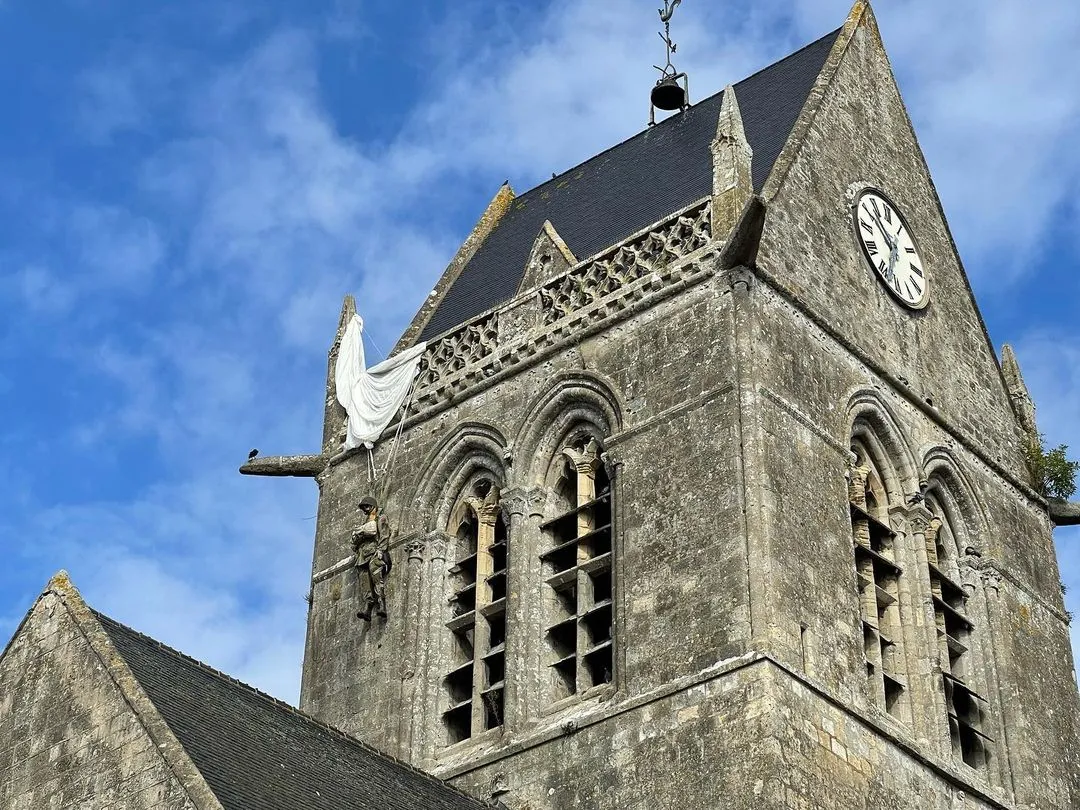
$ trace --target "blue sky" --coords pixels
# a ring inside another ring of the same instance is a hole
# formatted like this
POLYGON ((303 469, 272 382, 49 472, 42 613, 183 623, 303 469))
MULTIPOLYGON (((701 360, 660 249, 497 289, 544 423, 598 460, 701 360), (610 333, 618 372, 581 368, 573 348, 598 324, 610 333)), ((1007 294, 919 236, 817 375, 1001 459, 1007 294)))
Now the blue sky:
MULTIPOLYGON (((93 606, 287 700, 297 698, 317 491, 310 481, 241 478, 235 470, 252 446, 268 454, 315 451, 320 440, 325 359, 344 292, 356 293, 377 345, 388 350, 503 179, 522 191, 641 129, 653 63, 662 59, 654 0, 454 2, 219 0, 164 4, 122 0, 3 0, 0 4, 0 178, 0 459, 0 640, 6 640, 50 575, 65 567, 93 606)), ((1049 440, 1080 448, 1080 208, 1080 92, 1080 6, 1070 0, 1045 0, 1035 16, 1026 2, 879 0, 876 9, 899 80, 995 344, 1014 342, 1049 440)), ((681 68, 691 71, 695 95, 714 92, 843 23, 850 0, 686 0, 675 20, 681 68)), ((1056 531, 1070 609, 1080 615, 1080 530, 1056 531)))

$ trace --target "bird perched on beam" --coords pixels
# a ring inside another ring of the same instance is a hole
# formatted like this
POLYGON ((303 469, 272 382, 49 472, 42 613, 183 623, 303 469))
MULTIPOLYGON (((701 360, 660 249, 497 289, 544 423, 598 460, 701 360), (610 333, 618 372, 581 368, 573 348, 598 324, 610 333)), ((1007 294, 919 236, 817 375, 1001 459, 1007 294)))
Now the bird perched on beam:
POLYGON ((252 449, 248 455, 248 462, 253 461, 257 457, 258 453, 258 449, 252 449))

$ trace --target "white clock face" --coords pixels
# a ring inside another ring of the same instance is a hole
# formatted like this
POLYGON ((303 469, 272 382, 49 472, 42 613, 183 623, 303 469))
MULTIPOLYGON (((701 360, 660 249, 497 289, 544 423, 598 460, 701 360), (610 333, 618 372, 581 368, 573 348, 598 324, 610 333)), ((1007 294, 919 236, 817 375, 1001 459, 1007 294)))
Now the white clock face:
POLYGON ((924 263, 905 219, 894 204, 880 192, 868 188, 860 194, 853 210, 856 229, 865 257, 894 297, 908 307, 918 309, 926 306, 929 299, 929 281, 924 263))

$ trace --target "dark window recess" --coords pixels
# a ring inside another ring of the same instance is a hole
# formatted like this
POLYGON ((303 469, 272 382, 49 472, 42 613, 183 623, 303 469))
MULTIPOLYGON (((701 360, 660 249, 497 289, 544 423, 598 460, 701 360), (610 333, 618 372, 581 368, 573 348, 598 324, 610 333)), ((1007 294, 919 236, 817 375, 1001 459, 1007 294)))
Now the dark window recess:
POLYGON ((494 527, 480 525, 471 511, 458 530, 458 559, 449 571, 452 593, 448 600, 453 615, 447 625, 454 639, 453 658, 456 666, 445 678, 448 707, 443 715, 448 745, 469 739, 481 731, 497 728, 503 724, 505 664, 507 569, 508 540, 505 524, 500 515, 494 527))
POLYGON ((491 601, 496 601, 506 598, 507 576, 505 571, 499 571, 490 576, 487 580, 491 593, 491 601))
POLYGON ((505 675, 505 660, 502 652, 494 652, 485 657, 484 661, 487 672, 487 688, 498 687, 503 683, 505 675))
POLYGON ((540 525, 548 540, 547 550, 541 556, 548 592, 545 600, 548 619, 545 637, 549 651, 548 663, 551 673, 552 697, 556 700, 580 693, 592 687, 612 682, 614 678, 612 532, 612 489, 603 466, 596 462, 594 479, 590 480, 571 465, 567 466, 559 493, 566 504, 579 504, 540 525))
POLYGON ((589 576, 593 594, 593 600, 596 602, 610 601, 612 597, 612 578, 610 570, 601 570, 603 571, 591 572, 589 576))
POLYGON ((448 733, 448 742, 451 744, 462 741, 471 737, 471 729, 472 703, 471 699, 459 705, 451 707, 443 716, 448 733))
POLYGON ((473 669, 472 660, 449 673, 446 678, 446 683, 450 696, 452 706, 472 698, 473 686, 473 669))
POLYGON ((504 690, 501 686, 484 692, 481 697, 484 711, 484 726, 485 730, 496 728, 503 724, 504 690))
POLYGON ((932 596, 951 743, 954 756, 974 768, 984 768, 991 760, 993 739, 984 732, 987 727, 988 703, 973 690, 967 682, 975 625, 967 616, 967 593, 957 579, 954 550, 956 546, 951 527, 939 518, 934 520, 927 532, 926 543, 932 596))
POLYGON ((505 621, 501 620, 497 621, 493 620, 489 623, 489 632, 490 640, 489 639, 490 650, 501 649, 505 643, 505 621))
POLYGON ((868 484, 863 492, 851 491, 849 504, 852 528, 857 585, 862 623, 864 658, 868 690, 873 700, 890 715, 901 717, 905 714, 906 686, 904 680, 905 663, 900 643, 902 631, 898 600, 901 569, 896 562, 894 544, 896 535, 885 520, 886 509, 880 505, 868 484))

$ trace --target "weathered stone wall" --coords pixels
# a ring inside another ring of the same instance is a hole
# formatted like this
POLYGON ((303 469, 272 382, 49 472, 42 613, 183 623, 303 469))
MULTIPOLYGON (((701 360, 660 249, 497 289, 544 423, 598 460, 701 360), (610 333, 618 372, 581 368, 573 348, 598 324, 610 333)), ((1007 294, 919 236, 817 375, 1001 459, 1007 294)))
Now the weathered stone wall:
MULTIPOLYGON (((433 375, 401 440, 386 490, 386 511, 396 531, 389 620, 368 625, 357 619, 356 578, 347 561, 357 502, 369 492, 367 456, 355 456, 323 472, 302 700, 304 710, 484 795, 503 790, 511 808, 713 806, 807 808, 839 806, 945 808, 1003 806, 1080 807, 1076 691, 1050 528, 1042 505, 1027 487, 1017 421, 868 11, 822 97, 801 150, 787 150, 765 192, 770 209, 756 268, 709 275, 709 250, 697 253, 677 295, 627 310, 620 288, 570 318, 552 314, 543 297, 527 296, 473 322, 464 371, 438 389, 433 375), (615 684, 553 707, 546 702, 539 563, 546 469, 569 425, 558 420, 573 411, 599 431, 617 478, 615 684), (482 469, 500 484, 511 524, 507 699, 504 726, 448 748, 441 718, 448 661, 446 516, 459 484, 482 469), (895 523, 905 577, 900 599, 908 670, 906 707, 896 719, 867 697, 845 472, 853 416, 861 410, 878 420, 895 472, 895 523), (929 474, 946 478, 958 503, 968 612, 976 625, 975 684, 991 702, 992 765, 979 773, 952 757, 936 648, 918 485, 929 474), (848 193, 861 183, 879 186, 907 212, 931 273, 932 303, 917 314, 898 307, 863 261, 854 237, 848 193), (729 662, 749 651, 769 655, 812 687, 768 663, 740 668, 729 662), (515 355, 525 335, 537 354, 515 355)), ((573 282, 559 292, 566 307, 585 307, 573 282)), ((376 468, 388 463, 386 442, 375 453, 376 468)))
POLYGON ((867 10, 802 145, 786 172, 788 154, 780 159, 765 192, 769 206, 769 218, 758 261, 802 307, 815 314, 865 358, 887 371, 915 401, 933 401, 933 407, 967 438, 986 447, 989 457, 1018 477, 1025 476, 1018 429, 1007 392, 946 223, 929 172, 894 81, 872 14, 867 10), (858 183, 880 187, 906 214, 930 274, 931 304, 915 313, 898 305, 866 263, 856 244, 849 193, 858 183))
POLYGON ((1029 493, 1017 449, 1017 427, 952 244, 875 30, 866 24, 856 34, 801 148, 772 200, 759 259, 762 279, 748 294, 744 309, 755 346, 751 367, 754 420, 747 436, 748 467, 760 467, 759 491, 750 495, 751 550, 770 580, 768 648, 791 668, 805 670, 839 699, 875 715, 867 698, 845 472, 852 420, 860 407, 874 414, 896 471, 900 497, 893 510, 906 586, 901 596, 908 674, 908 716, 899 722, 884 716, 882 722, 932 756, 950 756, 926 557, 915 534, 920 480, 947 473, 963 510, 961 551, 968 548, 969 613, 976 625, 977 686, 989 698, 997 750, 991 766, 978 776, 961 764, 959 773, 1000 786, 1027 807, 1080 806, 1080 761, 1077 743, 1080 709, 1051 531, 1043 506, 1029 493), (880 187, 905 210, 925 255, 932 299, 924 311, 912 312, 895 303, 860 255, 852 230, 848 190, 857 182, 880 187))
POLYGON ((776 706, 765 667, 734 662, 655 695, 578 718, 574 729, 567 734, 556 724, 537 730, 535 737, 515 752, 515 757, 473 767, 454 777, 454 768, 439 768, 435 773, 449 778, 452 784, 478 796, 489 797, 497 787, 497 798, 516 810, 551 808, 618 808, 622 810, 665 810, 720 807, 741 810, 785 807, 778 792, 780 744, 775 735, 776 706))
POLYGON ((737 810, 815 810, 854 807, 932 810, 978 810, 1002 806, 993 797, 965 791, 948 763, 929 761, 889 736, 887 729, 871 725, 766 659, 731 661, 684 683, 673 683, 669 691, 609 711, 581 717, 569 734, 556 726, 540 731, 511 758, 465 768, 444 767, 436 770, 457 786, 479 796, 497 795, 509 807, 533 810, 576 807, 657 810, 722 807, 737 810))
POLYGON ((42 810, 52 808, 187 810, 194 807, 164 761, 59 597, 49 592, 39 602, 18 633, 0 663, 0 807, 16 810, 42 810))
MULTIPOLYGON (((498 446, 487 453, 505 494, 538 491, 551 444, 534 453, 535 414, 551 394, 581 378, 610 389, 617 414, 605 440, 605 453, 621 466, 617 479, 616 647, 620 650, 616 685, 594 697, 601 701, 637 695, 747 649, 750 634, 747 569, 739 499, 738 424, 729 316, 730 293, 718 279, 597 335, 404 432, 387 493, 387 513, 404 544, 396 547, 389 589, 390 619, 368 625, 357 618, 357 579, 348 567, 315 582, 302 699, 302 708, 402 757, 430 761, 446 744, 440 715, 445 703, 441 679, 449 668, 445 643, 447 550, 427 533, 443 529, 428 490, 441 491, 441 479, 452 478, 459 450, 455 435, 482 424, 498 446)), ((511 540, 509 661, 516 662, 503 737, 525 732, 546 709, 546 667, 535 639, 544 636, 539 608, 544 587, 536 563, 543 541, 537 528, 543 507, 533 502, 511 540)), ((325 571, 349 556, 349 534, 356 519, 355 505, 368 489, 365 455, 331 468, 323 479, 314 571, 325 571)), ((574 393, 540 421, 558 422, 558 413, 582 405, 574 393)))
MULTIPOLYGON (((893 737, 888 727, 872 723, 781 669, 772 669, 767 693, 774 705, 775 721, 773 732, 780 741, 778 762, 770 771, 778 774, 779 785, 775 788, 783 798, 774 806, 786 810, 815 810, 852 807, 931 810, 977 810, 1002 806, 1002 794, 985 788, 965 788, 970 776, 948 761, 928 757, 898 737, 893 737)), ((1068 804, 1054 804, 1062 809, 1068 804)))

